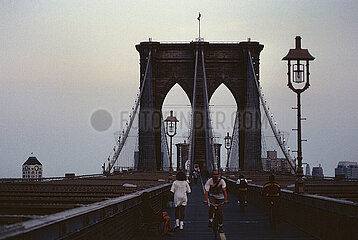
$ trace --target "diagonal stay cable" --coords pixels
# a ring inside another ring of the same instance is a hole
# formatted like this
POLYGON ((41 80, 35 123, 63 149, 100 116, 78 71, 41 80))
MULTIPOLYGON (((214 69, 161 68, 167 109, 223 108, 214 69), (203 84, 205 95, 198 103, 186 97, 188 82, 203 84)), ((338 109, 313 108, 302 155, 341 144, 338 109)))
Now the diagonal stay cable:
POLYGON ((269 124, 274 134, 275 138, 279 145, 283 153, 291 168, 295 173, 296 169, 296 165, 288 152, 281 141, 273 122, 269 114, 269 112, 265 103, 259 87, 258 83, 254 69, 252 61, 251 52, 249 51, 248 55, 249 59, 249 63, 252 70, 255 84, 257 91, 258 91, 260 100, 264 110, 266 116, 269 122, 269 124))
POLYGON ((107 167, 107 172, 110 172, 117 160, 121 152, 129 134, 129 132, 132 126, 135 116, 137 113, 140 102, 141 97, 144 90, 145 85, 150 64, 151 58, 151 51, 149 51, 148 58, 147 62, 146 69, 143 81, 138 98, 136 99, 138 99, 134 109, 133 114, 132 114, 127 128, 124 135, 123 136, 122 140, 119 145, 112 158, 112 159, 107 167))

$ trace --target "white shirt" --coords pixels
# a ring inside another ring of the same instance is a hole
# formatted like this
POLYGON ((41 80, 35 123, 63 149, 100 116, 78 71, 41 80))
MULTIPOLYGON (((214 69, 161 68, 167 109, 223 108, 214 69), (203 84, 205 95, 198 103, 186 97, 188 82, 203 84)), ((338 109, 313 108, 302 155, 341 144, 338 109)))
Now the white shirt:
POLYGON ((238 186, 240 184, 241 180, 244 180, 248 185, 248 181, 245 179, 238 179, 236 183, 238 186))
POLYGON ((175 207, 180 206, 186 206, 187 204, 187 193, 190 193, 191 191, 190 187, 187 181, 181 181, 177 180, 175 181, 174 181, 171 187, 171 189, 170 191, 174 193, 174 201, 175 207))
POLYGON ((211 178, 206 182, 205 187, 205 191, 207 191, 209 192, 209 196, 211 196, 217 199, 224 199, 223 188, 226 188, 226 183, 224 179, 220 179, 219 177, 218 181, 220 181, 216 188, 214 190, 213 187, 217 184, 215 183, 214 183, 212 178, 211 178))

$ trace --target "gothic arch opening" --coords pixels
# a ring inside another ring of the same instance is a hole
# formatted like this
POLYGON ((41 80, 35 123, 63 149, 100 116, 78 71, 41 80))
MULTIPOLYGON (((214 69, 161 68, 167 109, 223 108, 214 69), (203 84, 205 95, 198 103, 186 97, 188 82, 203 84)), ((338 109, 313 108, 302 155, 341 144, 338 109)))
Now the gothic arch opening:
POLYGON ((215 91, 211 97, 209 102, 214 138, 214 142, 221 144, 220 163, 220 167, 224 169, 226 168, 227 160, 227 150, 225 146, 224 138, 228 132, 231 137, 232 135, 235 122, 236 113, 238 109, 238 106, 234 97, 231 91, 227 87, 223 82, 215 91))
MULTIPOLYGON (((177 134, 173 137, 172 148, 173 155, 172 156, 173 167, 175 171, 177 167, 177 148, 176 144, 188 143, 189 131, 190 131, 191 111, 191 104, 189 99, 187 95, 181 86, 177 82, 168 92, 164 99, 161 111, 162 111, 163 121, 170 115, 170 111, 173 111, 173 114, 179 121, 177 125, 177 134)), ((167 135, 168 148, 170 149, 170 139, 167 135)), ((162 165, 165 165, 164 160, 162 165)))

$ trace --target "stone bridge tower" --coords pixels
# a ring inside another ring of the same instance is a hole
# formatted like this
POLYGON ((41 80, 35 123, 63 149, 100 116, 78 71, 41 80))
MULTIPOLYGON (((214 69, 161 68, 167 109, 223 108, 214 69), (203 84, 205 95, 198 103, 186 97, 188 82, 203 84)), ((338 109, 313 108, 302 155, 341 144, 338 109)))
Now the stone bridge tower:
POLYGON ((238 117, 240 122, 239 133, 239 165, 241 169, 250 170, 261 169, 261 126, 259 102, 259 96, 255 84, 249 76, 248 51, 250 51, 257 79, 259 79, 259 57, 264 45, 250 41, 237 43, 219 43, 201 42, 179 43, 142 42, 135 46, 140 55, 140 76, 142 86, 146 70, 148 65, 147 78, 142 96, 140 100, 139 127, 139 149, 140 155, 138 168, 144 170, 160 170, 162 165, 161 134, 161 111, 164 99, 172 87, 177 83, 182 87, 193 105, 193 98, 196 52, 199 52, 197 67, 197 80, 195 112, 197 117, 195 123, 195 141, 194 162, 199 163, 203 173, 209 170, 205 158, 206 151, 203 142, 205 137, 204 120, 202 116, 204 116, 203 79, 202 59, 204 59, 208 98, 210 99, 215 90, 223 83, 232 93, 236 101, 238 117), (148 63, 149 52, 151 52, 151 59, 148 63))

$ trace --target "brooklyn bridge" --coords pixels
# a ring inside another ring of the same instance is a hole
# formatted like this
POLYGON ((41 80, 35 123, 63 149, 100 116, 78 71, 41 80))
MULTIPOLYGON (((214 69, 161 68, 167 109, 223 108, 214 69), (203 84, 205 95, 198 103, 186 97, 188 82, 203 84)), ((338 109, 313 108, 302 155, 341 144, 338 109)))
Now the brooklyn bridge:
MULTIPOLYGON (((174 210, 170 188, 178 171, 184 171, 192 187, 192 192, 189 196, 184 229, 170 234, 172 239, 213 239, 213 232, 207 227, 208 207, 203 204, 204 199, 203 186, 214 170, 218 170, 226 183, 229 194, 229 203, 223 207, 224 223, 224 233, 219 234, 221 239, 358 239, 358 181, 329 178, 315 178, 303 175, 301 141, 299 133, 297 157, 293 157, 293 153, 273 118, 260 85, 260 54, 264 46, 258 42, 249 40, 242 42, 207 42, 199 37, 196 41, 175 43, 148 41, 136 45, 140 61, 140 88, 125 126, 118 136, 117 143, 102 165, 102 172, 94 175, 69 175, 59 178, 19 179, 0 179, 0 239, 161 239, 160 229, 146 227, 141 213, 142 193, 149 192, 150 204, 155 211, 167 211, 174 225, 174 210), (217 88, 224 84, 234 97, 237 108, 232 132, 227 135, 224 146, 227 151, 227 159, 220 159, 220 143, 216 141, 211 113, 210 100, 217 88), (173 159, 173 146, 171 139, 175 136, 178 119, 172 115, 163 117, 163 101, 175 85, 179 85, 184 91, 190 102, 191 115, 189 133, 183 144, 177 147, 177 159, 173 159), (271 230, 261 191, 270 174, 275 174, 276 180, 281 186, 280 212, 281 220, 276 231, 271 230), (248 205, 245 211, 240 211, 237 201, 238 188, 235 183, 241 173, 248 179, 248 205), (200 167, 201 175, 197 184, 192 183, 194 164, 200 167), (274 165, 268 160, 273 151, 282 159, 274 165), (269 134, 277 149, 271 149, 265 141, 269 134)), ((301 48, 301 38, 296 36, 296 48, 284 58, 288 63, 288 75, 295 74, 296 80, 294 84, 304 84, 297 96, 309 87, 309 62, 314 59, 307 50, 301 48)), ((301 122, 300 107, 298 103, 298 122, 301 122)))

